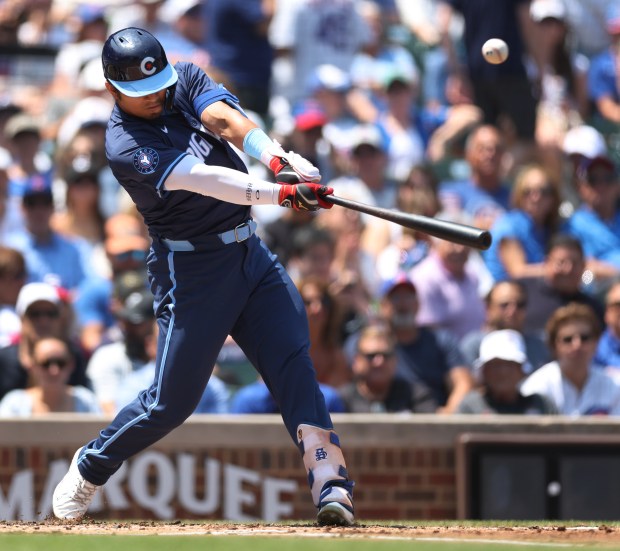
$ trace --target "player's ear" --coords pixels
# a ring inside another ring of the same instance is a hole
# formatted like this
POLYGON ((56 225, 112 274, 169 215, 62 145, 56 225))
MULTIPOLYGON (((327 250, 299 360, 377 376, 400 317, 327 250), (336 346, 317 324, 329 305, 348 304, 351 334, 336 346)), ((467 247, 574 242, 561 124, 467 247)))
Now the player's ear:
POLYGON ((109 93, 113 96, 116 101, 120 98, 120 93, 109 81, 105 81, 105 86, 109 93))

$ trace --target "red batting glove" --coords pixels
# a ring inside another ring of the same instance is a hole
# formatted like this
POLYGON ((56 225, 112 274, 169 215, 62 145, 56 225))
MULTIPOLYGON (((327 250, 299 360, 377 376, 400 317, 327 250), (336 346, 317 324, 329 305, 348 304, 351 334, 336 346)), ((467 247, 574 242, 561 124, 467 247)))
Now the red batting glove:
POLYGON ((296 172, 286 159, 279 157, 273 157, 269 164, 270 169, 274 172, 277 182, 279 183, 298 184, 304 181, 300 175, 296 172))
POLYGON ((325 196, 333 194, 333 188, 327 186, 309 182, 305 182, 295 185, 288 184, 284 182, 278 182, 281 186, 279 191, 278 204, 283 207, 292 208, 298 211, 315 211, 321 208, 330 209, 334 205, 324 199, 325 196))

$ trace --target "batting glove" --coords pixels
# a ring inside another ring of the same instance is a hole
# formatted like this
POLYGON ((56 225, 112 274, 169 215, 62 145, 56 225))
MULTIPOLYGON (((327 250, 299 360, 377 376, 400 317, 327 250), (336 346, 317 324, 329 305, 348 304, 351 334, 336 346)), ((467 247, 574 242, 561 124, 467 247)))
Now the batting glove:
POLYGON ((327 186, 309 182, 304 182, 296 185, 283 182, 277 182, 281 185, 278 198, 278 204, 283 207, 292 208, 298 211, 315 211, 321 208, 330 209, 334 205, 324 199, 325 196, 333 194, 333 188, 327 186))
POLYGON ((271 146, 265 150, 264 155, 270 159, 266 163, 275 174, 278 182, 292 183, 313 182, 319 182, 321 178, 318 168, 300 155, 291 151, 285 152, 277 141, 274 140, 271 146))

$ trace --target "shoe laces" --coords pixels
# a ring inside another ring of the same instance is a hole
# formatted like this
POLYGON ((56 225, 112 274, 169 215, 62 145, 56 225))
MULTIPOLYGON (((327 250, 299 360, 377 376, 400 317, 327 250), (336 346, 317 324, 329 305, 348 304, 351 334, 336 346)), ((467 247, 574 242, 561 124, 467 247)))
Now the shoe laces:
POLYGON ((72 494, 72 499, 78 503, 83 506, 87 506, 92 499, 98 488, 99 487, 89 482, 82 477, 79 477, 74 486, 72 494))

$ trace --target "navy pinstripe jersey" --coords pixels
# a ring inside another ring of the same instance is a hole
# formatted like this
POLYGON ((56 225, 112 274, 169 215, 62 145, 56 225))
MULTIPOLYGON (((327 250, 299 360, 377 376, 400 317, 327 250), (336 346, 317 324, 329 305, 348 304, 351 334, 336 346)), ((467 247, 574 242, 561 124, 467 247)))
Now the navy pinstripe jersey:
POLYGON ((115 106, 108 123, 106 134, 106 154, 110 166, 117 180, 126 189, 142 215, 152 235, 172 239, 189 239, 209 233, 217 233, 228 230, 247 220, 250 215, 250 207, 232 204, 185 190, 165 191, 164 184, 166 178, 183 157, 190 154, 204 160, 207 165, 223 166, 248 173, 245 165, 228 143, 205 130, 200 121, 200 113, 208 104, 221 98, 222 88, 199 68, 191 63, 179 62, 175 66, 179 76, 174 97, 174 108, 156 119, 149 120, 131 116, 115 106))

